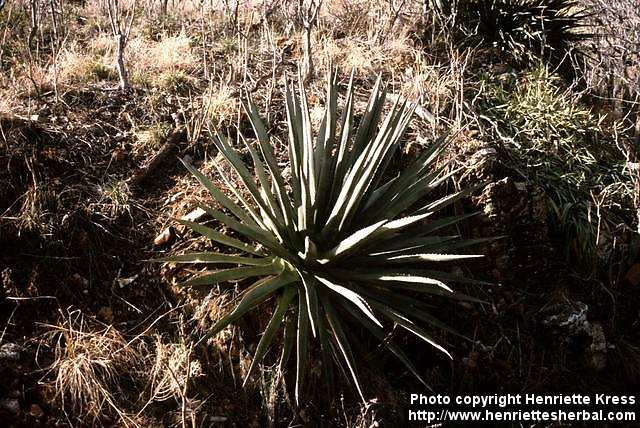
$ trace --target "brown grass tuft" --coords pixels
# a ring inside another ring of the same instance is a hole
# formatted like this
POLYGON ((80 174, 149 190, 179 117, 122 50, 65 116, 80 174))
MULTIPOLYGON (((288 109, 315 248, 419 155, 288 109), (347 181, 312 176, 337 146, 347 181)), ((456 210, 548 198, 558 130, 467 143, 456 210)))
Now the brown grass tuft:
POLYGON ((46 335, 55 342, 54 351, 55 359, 49 370, 55 374, 54 386, 56 395, 65 411, 70 411, 85 422, 97 422, 99 418, 105 415, 116 416, 125 426, 138 425, 134 417, 125 411, 124 392, 121 385, 126 377, 132 377, 140 368, 145 359, 146 354, 143 346, 135 347, 129 346, 121 333, 112 326, 105 326, 84 317, 80 310, 70 312, 62 325, 48 325, 49 331, 46 335))

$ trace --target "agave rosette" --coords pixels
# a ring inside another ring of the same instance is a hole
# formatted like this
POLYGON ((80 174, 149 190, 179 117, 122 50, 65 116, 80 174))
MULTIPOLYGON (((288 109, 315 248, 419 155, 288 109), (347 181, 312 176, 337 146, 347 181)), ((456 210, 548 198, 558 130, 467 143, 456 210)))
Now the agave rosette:
POLYGON ((455 18, 454 26, 466 33, 468 45, 493 46, 510 55, 520 62, 529 63, 541 57, 552 61, 555 68, 565 62, 570 63, 570 56, 577 54, 572 45, 590 38, 585 20, 590 14, 577 0, 466 0, 446 1, 436 1, 437 10, 455 18))
POLYGON ((424 380, 402 350, 386 337, 384 326, 394 324, 404 328, 450 358, 449 352, 432 338, 423 326, 447 327, 427 312, 423 296, 427 294, 463 299, 469 297, 454 292, 447 283, 466 280, 436 267, 441 264, 480 256, 453 254, 454 250, 473 245, 482 240, 462 240, 457 236, 436 234, 466 217, 435 215, 467 194, 463 191, 429 199, 429 195, 453 174, 444 164, 434 169, 434 161, 446 146, 444 137, 427 147, 410 165, 395 176, 389 177, 387 169, 417 106, 398 99, 380 125, 386 91, 379 77, 359 125, 355 126, 353 76, 349 81, 343 113, 337 117, 338 89, 337 74, 328 77, 325 114, 318 131, 314 136, 304 85, 288 85, 285 91, 291 179, 285 182, 278 164, 264 123, 250 97, 244 105, 257 139, 256 147, 241 137, 252 159, 253 173, 223 136, 214 137, 215 144, 245 187, 251 199, 246 199, 216 163, 216 169, 236 199, 231 199, 206 176, 189 164, 184 163, 226 212, 201 204, 208 215, 247 239, 239 240, 198 223, 180 221, 193 230, 233 250, 236 254, 207 252, 166 257, 163 261, 186 263, 202 263, 235 267, 208 270, 186 282, 186 286, 204 286, 254 277, 259 279, 243 291, 233 309, 216 322, 200 342, 211 337, 265 301, 276 300, 277 304, 257 346, 247 378, 255 371, 273 342, 283 343, 280 363, 282 370, 294 352, 296 363, 295 397, 298 401, 308 370, 312 339, 318 342, 324 376, 331 383, 334 364, 338 364, 352 380, 362 398, 363 394, 349 337, 355 323, 374 335, 420 380, 424 380), (282 329, 282 339, 275 339, 282 329))

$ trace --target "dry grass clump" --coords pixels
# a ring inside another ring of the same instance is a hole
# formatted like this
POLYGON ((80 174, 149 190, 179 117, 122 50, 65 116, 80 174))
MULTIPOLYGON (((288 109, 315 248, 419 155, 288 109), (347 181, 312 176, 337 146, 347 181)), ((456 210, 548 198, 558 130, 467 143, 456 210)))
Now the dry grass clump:
POLYGON ((134 378, 146 359, 146 351, 140 341, 135 347, 128 344, 121 333, 111 326, 106 326, 85 318, 79 310, 70 313, 61 325, 47 325, 50 330, 47 335, 55 341, 54 351, 55 359, 49 368, 55 375, 54 385, 57 398, 61 400, 63 409, 72 413, 86 422, 91 418, 95 423, 101 416, 110 415, 117 417, 126 425, 136 425, 134 418, 123 409, 126 405, 122 385, 124 378, 134 378))
POLYGON ((168 124, 159 123, 139 130, 134 133, 136 141, 132 148, 132 153, 136 156, 146 155, 150 152, 159 148, 169 135, 172 129, 168 124))
POLYGON ((14 106, 9 102, 9 98, 8 98, 3 95, 4 91, 3 91, 1 92, 0 93, 0 114, 4 115, 8 115, 12 113, 14 106))
POLYGON ((33 183, 25 192, 21 197, 21 206, 17 217, 17 221, 20 228, 26 230, 37 231, 45 235, 50 233, 53 226, 54 216, 51 214, 55 211, 59 200, 55 192, 49 184, 45 183, 40 183, 33 177, 33 183))
POLYGON ((198 81, 182 70, 167 70, 152 79, 152 84, 161 89, 179 94, 186 95, 194 89, 198 81))
POLYGON ((345 70, 353 69, 364 74, 375 74, 380 72, 391 73, 400 72, 411 65, 415 57, 415 50, 409 38, 405 35, 400 35, 382 44, 377 43, 375 39, 366 39, 354 37, 347 37, 340 39, 331 38, 316 40, 313 45, 318 47, 314 54, 314 61, 327 67, 329 60, 340 69, 345 70))
POLYGON ((173 399, 184 409, 182 420, 186 420, 188 411, 188 418, 195 422, 196 410, 192 404, 198 402, 189 397, 187 387, 191 381, 202 374, 202 368, 198 360, 192 357, 192 348, 182 340, 178 343, 165 343, 159 335, 139 335, 130 340, 112 326, 102 324, 76 310, 70 313, 60 325, 45 325, 49 329, 44 338, 44 344, 53 343, 54 359, 45 377, 52 375, 49 385, 55 392, 55 399, 59 400, 64 411, 75 417, 80 424, 101 425, 106 419, 124 426, 149 426, 148 409, 154 404, 173 399))
POLYGON ((228 85, 221 83, 218 85, 210 85, 203 95, 202 98, 202 104, 203 108, 206 113, 207 122, 215 124, 223 122, 230 122, 236 118, 238 110, 238 99, 232 92, 228 85))
POLYGON ((337 23, 336 30, 343 34, 350 35, 367 34, 371 29, 370 23, 371 23, 372 2, 365 0, 330 0, 326 2, 326 6, 323 11, 323 18, 337 23))
POLYGON ((176 36, 167 36, 156 42, 140 36, 132 38, 127 48, 127 63, 131 73, 135 79, 149 81, 152 85, 164 88, 177 82, 190 80, 189 74, 195 71, 200 64, 200 59, 193 51, 190 38, 183 33, 176 36))
POLYGON ((110 65, 107 65, 109 61, 98 59, 95 55, 83 52, 76 46, 71 46, 60 53, 56 66, 52 65, 48 68, 47 80, 53 84, 57 72, 57 83, 68 86, 85 83, 92 81, 107 80, 113 80, 117 78, 115 71, 110 65))
POLYGON ((202 368, 198 360, 192 360, 192 349, 184 343, 171 343, 167 344, 162 341, 160 337, 156 337, 155 346, 155 360, 149 373, 150 401, 154 401, 161 402, 172 398, 177 399, 182 398, 185 392, 185 385, 187 385, 190 379, 202 375, 202 368))
POLYGON ((637 103, 640 96, 640 11, 636 4, 623 0, 586 0, 585 3, 592 13, 588 18, 590 25, 589 30, 596 34, 593 39, 584 44, 589 56, 585 78, 588 84, 598 95, 611 102, 623 113, 638 109, 637 103))
POLYGON ((107 33, 100 33, 89 39, 87 43, 87 50, 97 56, 100 56, 113 58, 116 46, 114 40, 113 36, 107 33))

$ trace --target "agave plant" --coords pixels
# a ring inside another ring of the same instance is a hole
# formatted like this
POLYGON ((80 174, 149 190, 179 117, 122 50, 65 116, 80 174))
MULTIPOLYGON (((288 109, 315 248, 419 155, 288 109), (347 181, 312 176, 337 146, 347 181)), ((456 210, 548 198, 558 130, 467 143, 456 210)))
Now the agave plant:
POLYGON ((419 380, 425 382, 402 350, 386 337, 384 326, 396 323, 447 356, 452 357, 424 328, 424 324, 447 328, 428 312, 423 298, 425 294, 463 299, 470 297, 455 293, 446 283, 465 280, 437 267, 440 263, 480 256, 452 254, 452 250, 472 245, 478 242, 434 233, 458 222, 466 216, 437 216, 438 212, 466 195, 467 190, 434 198, 435 189, 452 175, 444 164, 434 169, 433 162, 446 145, 444 137, 428 147, 409 166, 394 176, 387 171, 392 157, 410 121, 416 105, 397 100, 380 125, 386 91, 378 78, 359 126, 355 126, 353 76, 349 81, 344 109, 339 119, 337 114, 338 94, 337 74, 329 75, 324 118, 314 137, 305 89, 301 83, 297 94, 293 84, 287 84, 285 92, 291 179, 284 180, 265 126, 250 98, 243 103, 257 138, 256 147, 241 137, 254 166, 247 166, 225 137, 218 135, 213 140, 246 189, 245 197, 215 163, 216 170, 236 199, 231 199, 206 176, 186 162, 187 167, 226 212, 201 204, 208 215, 247 239, 239 240, 197 223, 182 221, 189 228, 233 250, 236 254, 207 252, 167 257, 163 261, 235 266, 207 271, 186 281, 186 286, 206 286, 253 277, 258 279, 244 290, 234 308, 214 324, 201 341, 208 339, 265 301, 277 300, 271 318, 257 346, 247 379, 263 360, 271 344, 282 343, 280 363, 282 371, 294 352, 296 363, 295 397, 298 401, 308 370, 312 343, 318 343, 325 379, 331 383, 334 360, 352 380, 359 394, 364 398, 350 339, 355 323, 381 341, 419 380), (275 339, 282 328, 282 339, 275 339))
POLYGON ((585 18, 589 15, 576 0, 442 0, 436 2, 435 7, 442 13, 453 18, 453 27, 462 32, 466 44, 478 45, 497 48, 521 63, 528 63, 538 58, 542 58, 553 62, 553 67, 558 67, 565 63, 571 63, 571 52, 573 43, 583 40, 589 36, 584 29, 586 25, 585 18))

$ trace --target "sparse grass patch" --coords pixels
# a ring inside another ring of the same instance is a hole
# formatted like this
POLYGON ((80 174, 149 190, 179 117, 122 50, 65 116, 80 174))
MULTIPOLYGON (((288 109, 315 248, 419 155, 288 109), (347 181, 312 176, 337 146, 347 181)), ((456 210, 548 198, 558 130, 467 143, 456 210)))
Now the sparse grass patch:
POLYGON ((507 150, 511 158, 511 165, 521 176, 524 181, 530 180, 545 189, 552 203, 551 217, 561 235, 567 253, 588 264, 597 257, 598 244, 604 244, 613 230, 628 219, 632 186, 625 172, 625 160, 618 147, 615 128, 621 126, 615 122, 607 124, 604 117, 594 113, 582 105, 575 95, 561 87, 545 68, 541 67, 522 76, 504 75, 497 79, 485 74, 482 79, 486 87, 480 106, 482 119, 491 138, 507 150))
POLYGON ((236 54, 238 50, 238 46, 237 45, 238 41, 235 37, 225 36, 223 34, 217 42, 217 50, 221 55, 230 56, 236 54))
MULTIPOLYGON (((105 420, 116 418, 119 423, 125 426, 148 426, 148 421, 144 420, 144 411, 152 405, 174 399, 181 405, 190 405, 192 400, 185 395, 187 391, 186 384, 201 374, 200 362, 192 355, 192 349, 182 341, 178 343, 167 343, 159 336, 137 336, 129 340, 113 326, 102 324, 93 318, 84 316, 80 310, 69 311, 61 323, 54 325, 44 325, 47 329, 40 346, 53 346, 55 359, 44 378, 51 379, 48 384, 55 393, 55 399, 60 401, 63 409, 83 424, 102 426, 105 420)), ((189 419, 195 422, 197 409, 189 407, 189 419)))
POLYGON ((168 124, 162 123, 156 124, 135 132, 136 142, 133 147, 132 153, 137 156, 149 154, 160 147, 170 133, 172 128, 168 124))
POLYGON ((149 84, 162 89, 184 94, 195 85, 196 81, 189 74, 197 70, 201 61, 193 51, 190 38, 182 33, 176 36, 165 37, 157 41, 149 40, 140 36, 133 38, 127 48, 127 63, 134 82, 143 85, 149 84))
POLYGON ((192 91, 197 81, 182 70, 169 70, 161 73, 154 81, 155 86, 159 88, 176 94, 185 95, 192 91))
POLYGON ((49 233, 51 226, 50 222, 52 217, 51 213, 55 208, 57 204, 57 198, 54 192, 44 184, 37 184, 30 187, 22 196, 22 206, 19 213, 18 223, 20 227, 29 230, 36 230, 45 234, 49 233))
POLYGON ((355 37, 345 37, 337 40, 328 37, 316 39, 313 43, 319 48, 314 52, 315 62, 321 65, 326 69, 330 62, 339 69, 348 72, 353 69, 366 75, 376 74, 382 72, 391 75, 395 72, 400 72, 411 66, 415 58, 415 51, 408 37, 404 35, 399 35, 382 45, 371 39, 366 39, 355 37))
POLYGON ((99 188, 100 196, 98 202, 90 204, 90 208, 108 218, 113 219, 123 214, 130 214, 131 210, 131 196, 129 188, 125 180, 114 180, 110 181, 107 179, 103 185, 99 188))
POLYGON ((89 74, 93 79, 91 80, 99 80, 97 81, 104 80, 115 81, 118 77, 116 71, 111 67, 109 67, 99 62, 95 62, 89 70, 89 74))
MULTIPOLYGON (((58 83, 69 86, 86 83, 91 81, 112 80, 117 79, 117 75, 114 69, 106 65, 92 54, 82 53, 78 47, 71 47, 63 52, 60 56, 58 64, 58 83)), ((54 77, 52 65, 51 65, 48 80, 53 81, 54 77)))

